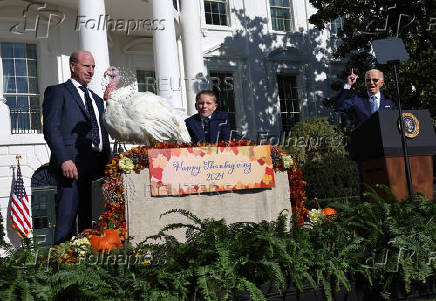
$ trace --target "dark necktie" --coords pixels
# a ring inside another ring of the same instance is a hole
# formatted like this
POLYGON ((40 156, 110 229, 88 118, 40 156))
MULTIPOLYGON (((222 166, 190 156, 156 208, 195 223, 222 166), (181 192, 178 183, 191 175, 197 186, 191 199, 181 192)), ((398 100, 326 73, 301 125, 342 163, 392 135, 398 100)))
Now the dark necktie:
POLYGON ((203 126, 206 142, 210 142, 209 131, 209 120, 210 122, 209 118, 204 118, 203 121, 203 126))
POLYGON ((90 116, 92 128, 91 134, 92 136, 92 143, 95 147, 99 147, 100 140, 99 133, 99 128, 95 113, 93 108, 92 101, 91 97, 90 97, 88 89, 84 86, 79 86, 79 87, 85 94, 85 98, 86 108, 90 116))

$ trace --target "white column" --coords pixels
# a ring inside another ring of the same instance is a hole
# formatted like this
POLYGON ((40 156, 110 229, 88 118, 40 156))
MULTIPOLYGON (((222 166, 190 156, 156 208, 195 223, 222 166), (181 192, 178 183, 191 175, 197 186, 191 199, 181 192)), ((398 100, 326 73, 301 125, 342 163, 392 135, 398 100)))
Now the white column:
MULTIPOLYGON (((5 144, 9 142, 9 140, 11 133, 11 120, 9 106, 4 102, 5 100, 0 99, 0 128, 2 129, 0 132, 0 142, 1 144, 5 144)), ((2 176, 4 176, 3 173, 2 176)))
MULTIPOLYGON (((0 143, 8 140, 8 137, 11 133, 11 120, 9 107, 6 103, 6 99, 4 98, 3 91, 3 76, 0 75, 0 128, 2 129, 0 132, 0 143)), ((1 57, 0 59, 0 70, 3 70, 1 57)))
POLYGON ((172 0, 152 0, 152 7, 153 19, 165 20, 165 26, 163 30, 153 30, 153 51, 155 71, 158 82, 158 94, 168 100, 169 104, 180 112, 186 112, 186 108, 184 108, 181 96, 181 84, 179 63, 178 56, 176 37, 174 21, 174 9, 172 0))
POLYGON ((185 74, 187 97, 187 110, 188 115, 196 114, 195 103, 195 96, 202 88, 202 79, 206 77, 207 71, 204 62, 202 51, 201 39, 200 10, 198 6, 198 0, 185 0, 181 2, 181 16, 182 38, 184 58, 185 74))
POLYGON ((76 22, 76 29, 79 30, 79 38, 80 50, 90 51, 94 58, 96 65, 94 76, 90 86, 93 91, 102 97, 104 91, 101 83, 104 71, 110 66, 109 57, 109 53, 107 40, 106 23, 105 24, 106 17, 105 4, 104 0, 78 0, 78 16, 76 22), (89 21, 92 19, 96 21, 89 21))
MULTIPOLYGON (((0 103, 7 101, 4 98, 3 93, 3 89, 4 85, 3 84, 3 77, 1 74, 0 79, 0 103)), ((0 58, 0 70, 3 71, 3 68, 1 56, 0 58)))

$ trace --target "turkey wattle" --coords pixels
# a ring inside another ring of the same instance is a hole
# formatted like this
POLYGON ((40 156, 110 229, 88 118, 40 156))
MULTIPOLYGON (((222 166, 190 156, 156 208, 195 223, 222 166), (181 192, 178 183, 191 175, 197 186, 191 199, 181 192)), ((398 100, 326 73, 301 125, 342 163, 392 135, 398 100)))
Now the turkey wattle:
POLYGON ((191 141, 190 136, 186 128, 185 122, 177 114, 173 108, 171 108, 163 98, 150 92, 137 92, 137 85, 134 84, 116 89, 120 79, 120 73, 118 69, 114 67, 109 67, 105 73, 105 77, 109 77, 109 84, 107 85, 104 97, 107 103, 106 110, 104 118, 107 131, 114 138, 121 141, 126 142, 149 145, 154 142, 181 143, 191 141))

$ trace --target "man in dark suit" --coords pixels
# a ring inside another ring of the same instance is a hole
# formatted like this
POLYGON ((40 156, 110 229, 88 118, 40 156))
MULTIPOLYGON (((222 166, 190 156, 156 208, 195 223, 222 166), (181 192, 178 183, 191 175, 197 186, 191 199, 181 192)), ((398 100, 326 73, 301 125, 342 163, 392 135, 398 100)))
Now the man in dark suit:
POLYGON ((348 98, 349 91, 352 86, 357 80, 358 76, 351 69, 351 73, 347 78, 347 82, 335 98, 334 109, 343 112, 352 112, 354 119, 354 123, 356 127, 369 118, 372 114, 379 110, 393 110, 397 108, 394 102, 384 97, 380 90, 384 83, 383 73, 377 69, 373 69, 366 72, 365 77, 365 81, 367 89, 366 93, 355 94, 348 98))
MULTIPOLYGON (((345 112, 349 112, 353 114, 355 127, 357 127, 366 120, 373 114, 379 110, 393 110, 397 108, 394 102, 384 97, 380 90, 384 83, 383 73, 376 69, 371 69, 365 73, 365 82, 367 90, 365 93, 355 94, 348 98, 347 99, 348 93, 352 85, 356 83, 358 77, 352 69, 350 74, 347 78, 347 82, 335 98, 334 110, 345 112)), ((360 162, 358 162, 358 167, 360 187, 359 186, 361 200, 365 200, 362 173, 360 162)), ((352 145, 351 144, 350 154, 351 160, 356 160, 355 153, 352 145)))
POLYGON ((228 141, 230 138, 230 124, 228 114, 224 112, 216 111, 218 105, 217 102, 215 93, 210 90, 203 90, 196 95, 196 108, 198 113, 186 119, 185 122, 189 133, 193 142, 203 142, 214 143, 218 141, 228 141))
POLYGON ((79 232, 92 226, 92 220, 91 187, 92 181, 103 175, 105 165, 111 158, 111 153, 108 135, 103 123, 104 104, 102 99, 87 87, 94 74, 95 63, 92 54, 86 51, 74 51, 70 57, 70 64, 71 78, 65 83, 47 87, 44 94, 43 111, 43 130, 45 139, 51 151, 50 165, 56 172, 58 182, 56 223, 54 243, 57 244, 70 239, 73 233, 73 225, 77 214, 79 232))

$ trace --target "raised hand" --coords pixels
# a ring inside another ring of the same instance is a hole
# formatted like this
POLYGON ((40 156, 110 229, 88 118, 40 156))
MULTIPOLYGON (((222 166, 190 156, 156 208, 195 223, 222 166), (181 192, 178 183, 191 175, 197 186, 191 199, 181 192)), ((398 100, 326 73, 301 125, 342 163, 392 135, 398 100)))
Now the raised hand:
POLYGON ((351 72, 351 73, 347 78, 347 85, 351 86, 357 81, 358 75, 354 74, 354 71, 352 67, 351 72))

